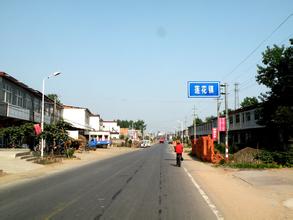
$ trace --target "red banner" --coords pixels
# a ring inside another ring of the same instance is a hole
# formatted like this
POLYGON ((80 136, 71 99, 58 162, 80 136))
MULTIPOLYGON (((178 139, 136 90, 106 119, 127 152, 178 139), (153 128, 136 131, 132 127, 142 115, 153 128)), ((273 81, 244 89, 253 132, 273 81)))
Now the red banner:
POLYGON ((218 127, 219 131, 226 131, 226 118, 224 117, 220 117, 218 121, 218 127))
POLYGON ((35 134, 38 135, 41 133, 41 128, 40 124, 35 124, 34 126, 35 134))
POLYGON ((218 135, 217 128, 212 128, 212 138, 214 141, 217 140, 217 135, 218 137, 217 133, 218 135))

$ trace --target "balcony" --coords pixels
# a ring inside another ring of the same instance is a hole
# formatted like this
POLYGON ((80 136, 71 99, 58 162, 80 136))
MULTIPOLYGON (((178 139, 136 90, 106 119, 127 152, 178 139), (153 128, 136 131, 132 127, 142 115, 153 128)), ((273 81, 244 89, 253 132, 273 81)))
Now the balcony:
POLYGON ((2 104, 1 105, 1 113, 5 113, 3 114, 5 115, 1 114, 4 116, 8 117, 13 118, 30 121, 30 110, 26 109, 23 108, 18 106, 12 105, 8 103, 4 103, 2 104), (6 111, 6 115, 5 112, 5 110, 6 111))

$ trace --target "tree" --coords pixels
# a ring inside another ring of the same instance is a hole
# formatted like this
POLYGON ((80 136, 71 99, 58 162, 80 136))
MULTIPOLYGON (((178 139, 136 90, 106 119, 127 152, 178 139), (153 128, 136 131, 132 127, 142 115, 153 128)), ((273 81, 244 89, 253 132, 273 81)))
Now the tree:
POLYGON ((142 120, 137 120, 139 121, 135 121, 134 124, 134 129, 143 131, 144 129, 145 131, 146 126, 145 122, 142 120))
POLYGON ((48 97, 53 100, 57 99, 56 100, 56 103, 61 104, 62 104, 57 94, 47 94, 47 98, 48 97))
POLYGON ((125 120, 117 120, 117 125, 121 127, 122 128, 128 128, 132 126, 130 124, 129 121, 125 120))
MULTIPOLYGON (((226 110, 223 110, 220 114, 220 116, 226 116, 226 110)), ((228 113, 229 115, 231 111, 232 113, 232 109, 228 108, 228 113)))
POLYGON ((205 122, 209 123, 213 121, 213 119, 217 118, 214 116, 210 116, 205 118, 205 122))
POLYGON ((256 79, 258 83, 264 85, 269 88, 269 91, 260 96, 262 102, 260 110, 261 116, 260 124, 265 125, 272 131, 272 135, 268 135, 276 142, 270 142, 276 145, 272 147, 284 150, 288 149, 288 142, 291 137, 292 139, 293 129, 293 39, 290 39, 290 46, 286 47, 284 45, 280 47, 275 44, 272 48, 268 47, 262 54, 263 58, 262 59, 263 66, 259 65, 257 67, 258 69, 256 79))
POLYGON ((249 106, 258 104, 258 99, 255 97, 246 97, 241 103, 241 105, 240 103, 241 108, 247 107, 249 106))
POLYGON ((13 126, 5 128, 1 128, 0 131, 0 135, 8 140, 8 145, 11 147, 19 147, 24 143, 24 139, 29 136, 34 136, 34 132, 33 123, 26 123, 19 126, 13 126))
POLYGON ((121 127, 122 128, 132 128, 136 130, 145 130, 146 126, 145 122, 142 120, 132 121, 134 120, 127 121, 129 120, 117 120, 117 125, 121 127))
POLYGON ((53 124, 45 124, 44 130, 41 135, 41 137, 45 139, 47 144, 50 146, 53 146, 48 150, 52 150, 50 151, 53 152, 53 148, 57 147, 56 146, 60 148, 62 144, 63 144, 70 139, 66 130, 70 128, 71 126, 70 124, 62 120, 59 120, 57 123, 53 124))
POLYGON ((202 119, 198 118, 195 119, 196 125, 200 125, 204 123, 203 122, 202 119))

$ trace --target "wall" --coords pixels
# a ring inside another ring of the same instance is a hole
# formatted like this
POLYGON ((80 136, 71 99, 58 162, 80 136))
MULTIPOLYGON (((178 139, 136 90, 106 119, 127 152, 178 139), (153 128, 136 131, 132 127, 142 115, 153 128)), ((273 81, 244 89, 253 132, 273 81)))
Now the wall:
POLYGON ((97 131, 101 130, 100 129, 100 117, 98 116, 91 116, 90 119, 90 123, 89 123, 91 127, 97 131))
POLYGON ((65 121, 71 123, 73 126, 74 127, 82 129, 89 128, 89 124, 87 124, 85 119, 86 115, 85 113, 85 109, 78 109, 68 108, 64 108, 63 111, 63 117, 65 121))

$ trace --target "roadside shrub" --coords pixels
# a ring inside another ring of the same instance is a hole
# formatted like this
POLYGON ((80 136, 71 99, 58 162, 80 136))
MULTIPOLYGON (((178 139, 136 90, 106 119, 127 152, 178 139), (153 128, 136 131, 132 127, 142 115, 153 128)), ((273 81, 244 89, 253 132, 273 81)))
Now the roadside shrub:
POLYGON ((65 154, 67 158, 72 158, 74 154, 75 150, 74 148, 70 148, 65 150, 65 154))
POLYGON ((264 163, 276 163, 283 166, 292 167, 293 165, 293 151, 283 152, 277 151, 273 152, 262 150, 264 151, 260 151, 256 156, 256 158, 264 163))
POLYGON ((264 163, 270 163, 274 162, 273 154, 271 152, 267 151, 260 151, 256 154, 255 159, 262 161, 264 163))
POLYGON ((72 140, 70 146, 70 147, 75 149, 78 150, 80 145, 79 141, 75 140, 72 140))
POLYGON ((225 144, 221 143, 220 144, 216 143, 214 144, 216 151, 217 149, 220 153, 224 154, 225 152, 225 144))

